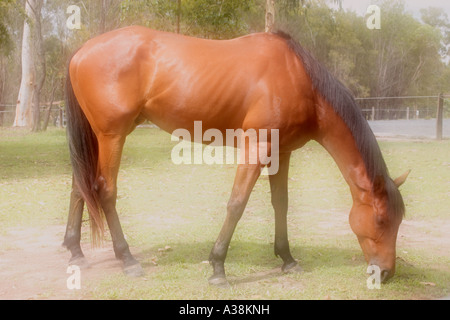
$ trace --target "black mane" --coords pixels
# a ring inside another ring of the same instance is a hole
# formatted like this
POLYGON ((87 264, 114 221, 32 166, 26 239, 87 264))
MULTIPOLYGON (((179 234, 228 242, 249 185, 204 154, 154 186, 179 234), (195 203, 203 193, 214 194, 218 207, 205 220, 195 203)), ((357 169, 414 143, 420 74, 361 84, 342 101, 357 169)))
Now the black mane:
POLYGON ((349 89, 336 78, 306 50, 288 34, 279 31, 275 34, 286 40, 289 47, 297 56, 302 62, 304 67, 312 82, 313 86, 333 108, 335 112, 339 115, 350 130, 355 140, 356 145, 362 157, 367 172, 372 184, 381 177, 385 183, 385 189, 387 193, 389 201, 389 212, 393 214, 403 215, 405 210, 402 198, 398 190, 389 175, 387 167, 376 139, 368 123, 363 116, 361 111, 349 89))

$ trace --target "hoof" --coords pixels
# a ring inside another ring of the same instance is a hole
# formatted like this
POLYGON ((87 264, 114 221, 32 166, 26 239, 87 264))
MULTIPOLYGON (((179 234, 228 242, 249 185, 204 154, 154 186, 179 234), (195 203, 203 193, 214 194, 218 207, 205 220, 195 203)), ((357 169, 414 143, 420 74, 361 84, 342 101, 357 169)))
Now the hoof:
POLYGON ((69 266, 77 266, 81 268, 82 269, 87 269, 91 267, 91 266, 87 259, 83 256, 79 257, 71 258, 69 261, 69 266))
POLYGON ((143 274, 145 274, 143 269, 139 263, 135 263, 137 264, 130 265, 123 268, 124 274, 130 277, 140 277, 145 275, 143 274))
POLYGON ((293 263, 285 264, 281 267, 283 273, 302 273, 303 271, 303 270, 297 262, 291 262, 293 263))
POLYGON ((216 287, 221 288, 230 288, 230 285, 226 279, 225 276, 211 276, 208 280, 209 284, 216 287))

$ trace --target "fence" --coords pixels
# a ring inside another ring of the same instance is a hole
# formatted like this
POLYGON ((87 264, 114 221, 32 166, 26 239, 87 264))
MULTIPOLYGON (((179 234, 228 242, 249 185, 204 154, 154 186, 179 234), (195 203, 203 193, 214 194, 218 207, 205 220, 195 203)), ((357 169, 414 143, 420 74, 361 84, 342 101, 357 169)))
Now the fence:
POLYGON ((450 116, 450 95, 439 94, 434 96, 414 96, 392 97, 381 97, 359 98, 356 99, 361 109, 363 114, 370 124, 375 133, 381 133, 385 135, 424 137, 440 139, 450 136, 448 125, 445 126, 446 132, 444 129, 444 123, 449 123, 443 119, 450 116), (391 120, 397 120, 395 123, 391 120))
MULTIPOLYGON (((49 104, 45 104, 40 108, 41 116, 41 121, 45 121, 45 119, 47 112, 50 112, 49 117, 48 126, 63 127, 65 126, 65 113, 64 106, 62 101, 58 101, 53 103, 50 111, 49 108, 50 108, 49 104)), ((15 116, 16 105, 8 104, 0 104, 0 127, 9 127, 13 125, 15 116)))
MULTIPOLYGON (((442 120, 445 118, 450 118, 450 95, 438 95, 434 96, 416 96, 356 98, 364 116, 370 123, 375 134, 396 135, 424 137, 441 139, 444 137, 450 137, 450 119, 442 120), (394 123, 392 120, 398 120, 394 123)), ((65 114, 62 100, 54 103, 50 111, 48 124, 50 126, 65 127, 65 114)), ((0 126, 12 126, 14 121, 15 111, 15 105, 0 105, 0 126)), ((43 120, 48 111, 49 106, 47 104, 41 107, 41 119, 43 120)))
MULTIPOLYGON (((448 108, 450 104, 449 95, 438 95, 434 96, 415 96, 393 97, 381 97, 359 98, 355 98, 361 108, 366 120, 396 120, 403 119, 407 120, 414 119, 426 119, 437 118, 438 103, 439 97, 444 101, 444 108, 448 108)), ((448 110, 446 116, 448 116, 450 112, 448 110)))

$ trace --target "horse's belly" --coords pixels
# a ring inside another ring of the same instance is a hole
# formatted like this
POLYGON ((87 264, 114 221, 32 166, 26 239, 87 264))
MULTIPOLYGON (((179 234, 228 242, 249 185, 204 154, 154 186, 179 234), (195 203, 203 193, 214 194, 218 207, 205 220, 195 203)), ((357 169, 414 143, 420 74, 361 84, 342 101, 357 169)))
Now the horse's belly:
POLYGON ((255 107, 246 98, 245 88, 234 87, 231 85, 225 88, 201 83, 191 87, 185 87, 180 82, 156 94, 146 102, 142 112, 145 117, 166 131, 171 132, 176 129, 182 128, 190 131, 193 130, 194 122, 201 121, 203 130, 212 129, 216 129, 221 130, 242 128, 244 122, 248 114, 249 109, 255 107))

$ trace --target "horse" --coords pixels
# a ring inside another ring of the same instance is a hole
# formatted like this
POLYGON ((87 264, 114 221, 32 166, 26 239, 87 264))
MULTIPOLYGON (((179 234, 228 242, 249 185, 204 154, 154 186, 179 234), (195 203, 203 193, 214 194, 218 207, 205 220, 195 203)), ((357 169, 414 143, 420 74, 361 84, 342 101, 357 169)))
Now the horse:
MULTIPOLYGON (((405 212, 405 206, 398 188, 406 181, 409 171, 394 180, 390 178, 387 167, 376 139, 350 91, 292 37, 284 32, 256 33, 228 40, 201 39, 137 26, 132 26, 111 31, 87 41, 70 59, 67 74, 66 91, 67 135, 73 174, 68 220, 63 244, 71 253, 70 264, 86 260, 80 246, 82 216, 85 203, 89 213, 93 242, 100 241, 105 229, 105 219, 111 235, 116 258, 122 261, 124 273, 134 276, 143 275, 143 269, 131 253, 121 227, 116 209, 117 181, 122 151, 126 138, 139 124, 148 120, 169 133, 181 128, 193 133, 195 121, 201 121, 203 132, 212 128, 224 133, 229 129, 256 130, 263 129, 278 130, 278 171, 269 176, 271 200, 275 215, 275 230, 274 253, 283 260, 282 272, 301 271, 301 267, 290 253, 287 228, 288 194, 288 172, 291 153, 313 139, 327 150, 336 163, 350 189, 353 203, 349 216, 349 223, 356 236, 368 265, 379 266, 381 281, 385 281, 394 275, 395 270, 397 233, 405 212)), ((208 283, 219 286, 227 285, 224 263, 233 233, 243 213, 252 190, 265 164, 260 159, 253 163, 246 162, 238 164, 230 197, 226 207, 226 219, 208 257, 214 271, 208 283)), ((253 144, 262 145, 272 151, 270 142, 259 139, 253 144)), ((252 151, 252 146, 244 145, 246 151, 252 151)))

